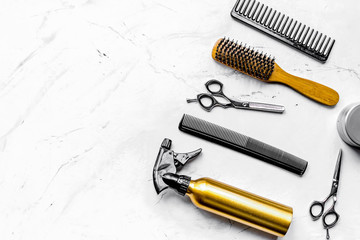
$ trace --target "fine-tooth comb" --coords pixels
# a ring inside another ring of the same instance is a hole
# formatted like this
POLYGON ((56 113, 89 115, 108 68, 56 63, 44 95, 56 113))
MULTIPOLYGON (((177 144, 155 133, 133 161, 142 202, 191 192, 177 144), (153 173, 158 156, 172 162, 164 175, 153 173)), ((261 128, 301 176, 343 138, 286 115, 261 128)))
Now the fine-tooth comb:
POLYGON ((210 122, 205 121, 187 114, 184 114, 182 119, 179 125, 179 129, 182 131, 207 140, 255 157, 266 162, 270 163, 295 173, 301 175, 305 172, 308 162, 298 157, 260 141, 223 127, 210 122))
POLYGON ((238 71, 265 82, 278 82, 289 86, 307 97, 325 105, 332 106, 336 105, 339 100, 339 94, 334 90, 321 84, 305 79, 291 75, 280 68, 275 62, 274 58, 269 57, 265 54, 259 52, 225 38, 220 38, 215 44, 212 51, 212 55, 213 59, 238 71))
POLYGON ((253 27, 258 30, 267 34, 313 57, 322 62, 326 62, 335 42, 335 40, 314 30, 286 15, 260 3, 255 0, 238 0, 233 8, 231 12, 231 16, 236 19, 253 27))

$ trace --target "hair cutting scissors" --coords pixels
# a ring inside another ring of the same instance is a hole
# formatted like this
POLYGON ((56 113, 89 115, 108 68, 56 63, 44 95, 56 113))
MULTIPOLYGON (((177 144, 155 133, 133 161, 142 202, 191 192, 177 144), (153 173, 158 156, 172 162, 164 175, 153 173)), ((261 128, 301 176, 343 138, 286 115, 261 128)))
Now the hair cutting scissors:
POLYGON ((327 232, 327 237, 325 238, 329 239, 330 238, 329 233, 329 229, 333 227, 334 227, 338 220, 340 215, 335 211, 335 206, 337 199, 337 193, 339 181, 341 165, 342 154, 342 150, 340 148, 337 161, 334 173, 331 190, 330 194, 328 195, 324 201, 315 201, 311 204, 310 209, 310 214, 313 220, 317 220, 322 216, 323 225, 327 232), (333 204, 324 214, 325 203, 332 197, 333 199, 333 204), (314 214, 314 207, 316 208, 320 208, 320 212, 316 214, 314 214))
POLYGON ((232 107, 238 109, 243 109, 263 111, 270 112, 279 113, 283 113, 285 109, 285 106, 263 103, 256 102, 240 101, 235 101, 227 97, 223 92, 223 84, 219 81, 214 79, 209 81, 205 84, 207 89, 211 94, 204 93, 198 94, 196 99, 187 99, 188 103, 194 102, 198 102, 205 111, 211 111, 215 107, 220 107, 227 108, 232 107), (229 103, 226 104, 218 102, 215 97, 225 98, 229 103), (209 104, 206 104, 205 99, 211 100, 209 104), (217 87, 217 90, 213 89, 217 87), (212 86, 212 89, 209 87, 212 86))

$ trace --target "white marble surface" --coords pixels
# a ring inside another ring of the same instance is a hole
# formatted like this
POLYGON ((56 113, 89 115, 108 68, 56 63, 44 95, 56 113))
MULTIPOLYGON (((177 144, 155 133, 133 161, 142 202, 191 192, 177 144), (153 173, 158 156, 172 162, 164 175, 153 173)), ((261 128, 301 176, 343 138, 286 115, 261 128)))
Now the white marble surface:
POLYGON ((336 209, 341 216, 337 226, 329 231, 333 239, 360 239, 360 151, 350 147, 341 141, 336 130, 337 115, 346 105, 360 100, 359 26, 359 2, 352 0, 346 3, 333 0, 261 1, 336 38, 337 42, 327 63, 322 64, 284 45, 233 20, 229 14, 235 0, 218 1, 114 0, 66 1, 4 1, 0 9, 1 49, 0 83, 0 239, 18 240, 23 239, 84 239, 89 240, 140 239, 275 239, 275 237, 202 211, 193 206, 187 198, 181 198, 171 191, 156 196, 152 181, 152 169, 160 144, 164 137, 172 138, 175 152, 184 152, 203 147, 203 154, 181 171, 195 178, 208 176, 294 207, 294 218, 288 233, 283 239, 325 239, 325 232, 320 221, 312 222, 308 212, 309 204, 316 199, 321 199, 329 193, 334 166, 339 148, 344 150, 342 172, 336 209), (336 107, 328 108, 309 100, 285 86, 264 83, 240 74, 213 61, 210 55, 212 47, 217 39, 224 36, 239 40, 275 56, 279 65, 290 73, 314 80, 337 90, 342 98, 336 107), (303 178, 250 157, 180 132, 177 126, 184 112, 221 125, 271 144, 307 160, 309 166, 303 178), (204 83, 213 77, 224 83, 226 93, 233 98, 282 104, 286 105, 286 112, 282 115, 231 109, 216 109, 209 113, 202 110, 198 104, 187 104, 185 100, 205 90, 204 83))

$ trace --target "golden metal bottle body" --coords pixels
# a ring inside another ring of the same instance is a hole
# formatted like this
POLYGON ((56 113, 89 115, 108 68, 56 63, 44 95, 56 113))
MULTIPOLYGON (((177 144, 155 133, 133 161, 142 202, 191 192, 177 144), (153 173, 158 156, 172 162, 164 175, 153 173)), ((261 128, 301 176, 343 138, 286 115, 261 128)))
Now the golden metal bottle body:
POLYGON ((292 220, 292 208, 273 201, 256 195, 209 178, 201 178, 197 180, 191 180, 186 194, 197 207, 213 213, 255 228, 277 236, 284 236, 288 229, 292 220))

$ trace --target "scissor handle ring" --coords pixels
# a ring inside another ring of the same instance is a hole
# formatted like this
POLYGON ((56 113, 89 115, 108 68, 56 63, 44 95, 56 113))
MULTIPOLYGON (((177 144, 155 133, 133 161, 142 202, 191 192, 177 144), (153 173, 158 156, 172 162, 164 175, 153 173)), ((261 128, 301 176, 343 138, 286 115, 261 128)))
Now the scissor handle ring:
POLYGON ((334 227, 338 220, 340 216, 335 210, 333 205, 328 211, 324 213, 322 220, 323 220, 323 226, 328 229, 334 227), (335 218, 331 223, 327 223, 326 220, 327 216, 328 217, 330 216, 335 216, 335 218))
POLYGON ((222 88, 223 90, 223 84, 219 81, 215 79, 211 79, 213 80, 209 80, 208 83, 207 81, 205 85, 208 91, 213 94, 223 94, 222 88), (219 90, 218 91, 214 91, 210 89, 210 85, 217 85, 219 86, 219 90))
POLYGON ((204 94, 199 94, 197 97, 197 99, 199 103, 203 109, 209 112, 217 105, 218 105, 218 103, 215 98, 208 94, 202 93, 204 94), (203 104, 202 100, 206 98, 211 100, 211 103, 208 105, 203 104))
POLYGON ((324 202, 316 201, 314 201, 311 205, 309 211, 311 216, 314 221, 319 219, 322 215, 324 211, 324 202), (319 206, 320 207, 320 211, 319 213, 315 215, 313 212, 313 208, 316 206, 319 206))

